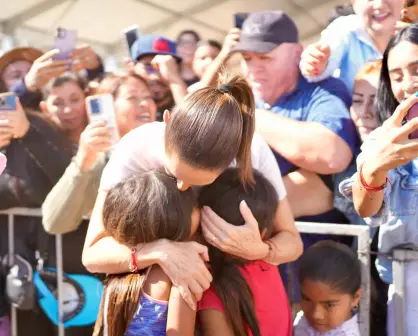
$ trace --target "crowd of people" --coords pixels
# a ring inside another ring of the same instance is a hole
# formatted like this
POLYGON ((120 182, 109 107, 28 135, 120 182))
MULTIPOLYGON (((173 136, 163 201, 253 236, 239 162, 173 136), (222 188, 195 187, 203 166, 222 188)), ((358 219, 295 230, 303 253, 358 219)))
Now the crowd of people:
POLYGON ((416 335, 418 295, 414 271, 418 261, 406 263, 405 321, 395 321, 394 292, 391 251, 396 247, 418 249, 417 209, 418 151, 418 120, 411 114, 418 101, 418 24, 414 24, 418 11, 414 1, 392 0, 359 0, 337 7, 319 41, 303 48, 295 22, 284 11, 251 12, 241 28, 231 28, 223 43, 201 39, 197 31, 183 30, 175 41, 159 35, 140 35, 129 49, 130 58, 120 73, 106 73, 100 56, 88 45, 77 46, 66 59, 57 58, 61 50, 40 51, 32 47, 14 48, 0 57, 0 93, 14 93, 16 109, 0 108, 0 161, 0 169, 8 162, 0 178, 0 210, 16 207, 42 208, 42 218, 19 216, 15 222, 15 256, 9 257, 7 216, 0 217, 0 336, 10 336, 10 303, 17 307, 18 335, 57 335, 58 312, 55 234, 62 234, 65 301, 63 319, 66 335, 218 335, 307 336, 360 335, 358 312, 362 289, 361 269, 353 238, 320 234, 299 234, 294 221, 370 225, 372 251, 378 255, 370 270, 372 275, 371 335, 396 335, 395 323, 405 323, 406 336, 416 335), (112 128, 107 120, 92 120, 87 101, 103 95, 111 96, 116 124, 112 128), (240 74, 228 74, 224 69, 232 55, 241 55, 240 74))

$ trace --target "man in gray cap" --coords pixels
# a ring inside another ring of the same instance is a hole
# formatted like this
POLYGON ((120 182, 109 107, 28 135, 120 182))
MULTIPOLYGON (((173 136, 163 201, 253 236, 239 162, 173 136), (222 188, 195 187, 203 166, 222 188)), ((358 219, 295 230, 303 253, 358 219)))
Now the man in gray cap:
POLYGON ((239 42, 233 50, 243 55, 242 70, 249 80, 257 100, 257 132, 261 134, 274 151, 287 187, 295 217, 324 214, 318 220, 337 223, 341 214, 336 217, 326 211, 332 209, 332 182, 331 175, 345 170, 351 161, 356 142, 356 133, 348 112, 351 96, 341 82, 335 79, 323 81, 315 84, 307 82, 300 73, 298 65, 303 48, 299 43, 297 27, 290 17, 281 11, 268 11, 249 14, 243 25, 239 42), (309 196, 315 188, 316 197, 309 196), (301 201, 309 198, 308 204, 301 201))
MULTIPOLYGON (((243 24, 239 43, 233 49, 243 55, 242 70, 251 83, 257 101, 256 124, 256 131, 260 133, 275 153, 287 190, 294 216, 303 221, 333 223, 347 222, 343 214, 333 208, 333 186, 332 175, 346 169, 352 160, 357 137, 348 109, 351 102, 351 96, 342 82, 334 78, 316 83, 308 83, 299 72, 299 61, 303 49, 299 42, 297 27, 290 17, 280 11, 251 13, 243 24)), ((331 237, 323 235, 302 235, 305 248, 319 240, 331 237)), ((285 274, 281 272, 285 282, 285 274)))

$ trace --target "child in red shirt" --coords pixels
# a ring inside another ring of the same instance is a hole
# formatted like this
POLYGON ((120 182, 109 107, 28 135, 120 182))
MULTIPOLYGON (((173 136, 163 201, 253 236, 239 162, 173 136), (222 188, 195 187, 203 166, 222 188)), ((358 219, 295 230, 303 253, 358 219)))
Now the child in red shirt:
MULTIPOLYGON (((292 336, 291 312, 287 296, 277 267, 262 261, 250 261, 238 259, 219 250, 209 245, 210 266, 213 277, 211 288, 205 292, 198 306, 198 315, 201 331, 204 336, 292 336)), ((201 206, 208 206, 229 223, 236 225, 245 225, 239 209, 242 201, 247 203, 259 225, 261 236, 268 242, 272 229, 278 202, 278 196, 273 186, 258 172, 254 171, 255 184, 243 186, 239 178, 237 169, 227 169, 213 184, 203 187, 199 196, 199 202, 201 206)))

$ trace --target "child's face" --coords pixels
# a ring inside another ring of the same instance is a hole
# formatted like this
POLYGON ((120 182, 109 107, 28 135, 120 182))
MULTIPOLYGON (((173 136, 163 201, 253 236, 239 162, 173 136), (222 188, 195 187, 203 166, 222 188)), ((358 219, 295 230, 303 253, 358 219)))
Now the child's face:
POLYGON ((306 279, 301 285, 301 297, 302 295, 301 307, 307 320, 312 328, 321 333, 329 331, 336 328, 352 317, 352 311, 359 302, 361 294, 361 289, 353 296, 349 294, 342 294, 326 284, 321 282, 306 279))
POLYGON ((377 35, 393 33, 396 21, 400 20, 401 13, 403 6, 404 0, 353 0, 353 7, 355 11, 362 19, 367 30, 372 33, 377 35))

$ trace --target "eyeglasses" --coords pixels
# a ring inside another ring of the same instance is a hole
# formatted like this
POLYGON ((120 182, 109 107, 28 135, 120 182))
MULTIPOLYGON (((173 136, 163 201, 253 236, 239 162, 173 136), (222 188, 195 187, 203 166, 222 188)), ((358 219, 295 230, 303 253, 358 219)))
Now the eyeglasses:
POLYGON ((158 71, 151 63, 147 63, 139 62, 137 64, 144 70, 148 73, 150 74, 151 73, 157 73, 158 71))

